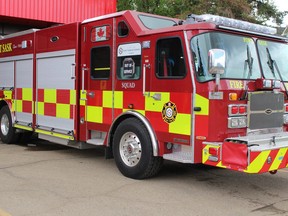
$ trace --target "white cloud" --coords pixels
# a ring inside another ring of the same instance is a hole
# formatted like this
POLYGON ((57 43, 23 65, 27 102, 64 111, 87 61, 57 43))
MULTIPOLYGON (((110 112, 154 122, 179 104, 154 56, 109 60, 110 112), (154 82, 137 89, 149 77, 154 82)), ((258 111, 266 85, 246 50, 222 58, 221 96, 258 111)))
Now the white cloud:
MULTIPOLYGON (((286 0, 274 0, 274 3, 276 7, 277 7, 279 11, 288 11, 288 1, 286 0)), ((281 26, 287 26, 288 24, 288 16, 287 14, 283 21, 283 25, 281 26)))

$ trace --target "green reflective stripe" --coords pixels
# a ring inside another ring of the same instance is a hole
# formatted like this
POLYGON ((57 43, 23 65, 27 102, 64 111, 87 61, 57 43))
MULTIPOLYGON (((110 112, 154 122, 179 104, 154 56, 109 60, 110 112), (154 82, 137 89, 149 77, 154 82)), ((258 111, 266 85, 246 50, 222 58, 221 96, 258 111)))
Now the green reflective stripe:
POLYGON ((50 131, 43 130, 39 129, 36 129, 35 132, 38 133, 52 136, 56 137, 70 140, 74 140, 74 137, 72 136, 63 134, 50 131))
POLYGON ((34 130, 30 127, 17 124, 12 125, 16 128, 22 129, 30 131, 32 131, 34 130))

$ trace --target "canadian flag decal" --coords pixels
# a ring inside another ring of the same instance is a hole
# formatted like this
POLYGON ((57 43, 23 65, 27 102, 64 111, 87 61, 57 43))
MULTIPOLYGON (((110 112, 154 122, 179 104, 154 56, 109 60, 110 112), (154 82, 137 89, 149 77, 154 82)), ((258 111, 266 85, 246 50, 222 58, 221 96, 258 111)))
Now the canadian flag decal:
POLYGON ((108 40, 110 37, 110 26, 100 26, 102 27, 97 27, 92 29, 92 41, 96 42, 108 40))

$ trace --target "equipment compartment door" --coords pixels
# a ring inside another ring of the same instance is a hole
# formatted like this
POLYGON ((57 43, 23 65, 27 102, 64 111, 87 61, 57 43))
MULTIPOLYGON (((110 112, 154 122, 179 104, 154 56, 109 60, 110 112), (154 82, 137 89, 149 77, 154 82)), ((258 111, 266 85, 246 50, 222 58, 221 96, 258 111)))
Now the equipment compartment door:
POLYGON ((75 74, 75 49, 66 50, 37 54, 37 61, 36 65, 37 71, 37 88, 36 111, 36 124, 38 129, 51 130, 59 133, 63 133, 71 135, 74 129, 74 120, 76 116, 75 110, 76 106, 75 74))
POLYGON ((31 127, 32 127, 33 119, 33 56, 32 54, 30 55, 26 55, 24 56, 20 59, 15 61, 15 116, 15 123, 26 126, 31 127))

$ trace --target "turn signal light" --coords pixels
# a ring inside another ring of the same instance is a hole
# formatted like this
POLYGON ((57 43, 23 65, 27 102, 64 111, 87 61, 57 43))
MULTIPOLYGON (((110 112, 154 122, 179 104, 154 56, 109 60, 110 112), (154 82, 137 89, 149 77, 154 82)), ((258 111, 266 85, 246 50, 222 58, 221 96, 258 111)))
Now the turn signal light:
POLYGON ((229 100, 232 101, 237 101, 238 97, 237 98, 237 93, 229 93, 229 100))

